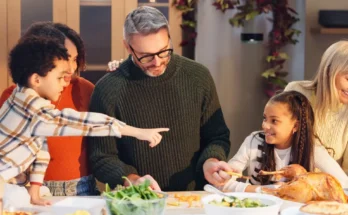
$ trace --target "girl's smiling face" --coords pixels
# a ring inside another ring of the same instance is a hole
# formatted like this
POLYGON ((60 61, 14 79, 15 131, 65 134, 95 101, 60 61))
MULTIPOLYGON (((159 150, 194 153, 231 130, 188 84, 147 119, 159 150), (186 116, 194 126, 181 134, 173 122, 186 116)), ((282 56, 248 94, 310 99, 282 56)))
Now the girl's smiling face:
POLYGON ((268 144, 274 144, 276 148, 283 149, 289 148, 291 146, 293 134, 297 131, 297 124, 298 120, 294 118, 292 114, 289 110, 289 105, 278 102, 268 102, 265 107, 264 112, 264 117, 262 125, 262 128, 265 134, 265 139, 268 144))

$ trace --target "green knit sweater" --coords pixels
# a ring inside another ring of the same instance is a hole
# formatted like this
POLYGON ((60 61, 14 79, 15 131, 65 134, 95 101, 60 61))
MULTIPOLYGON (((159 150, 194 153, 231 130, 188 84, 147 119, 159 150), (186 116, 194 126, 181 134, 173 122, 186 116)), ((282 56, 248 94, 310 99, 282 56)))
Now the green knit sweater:
POLYGON ((113 187, 119 184, 123 184, 122 176, 126 176, 133 173, 142 176, 148 174, 154 177, 164 191, 170 191, 202 189, 205 182, 202 168, 204 161, 210 158, 216 158, 220 160, 226 160, 230 149, 229 132, 224 120, 213 80, 208 70, 202 65, 183 57, 173 54, 164 74, 158 77, 148 77, 141 69, 135 65, 130 57, 120 65, 117 71, 106 75, 96 84, 91 100, 90 111, 104 113, 125 122, 130 125, 143 128, 169 127, 170 131, 164 134, 161 143, 152 149, 148 144, 131 137, 124 137, 120 139, 112 137, 94 137, 88 138, 88 147, 90 163, 93 173, 98 180, 113 187))

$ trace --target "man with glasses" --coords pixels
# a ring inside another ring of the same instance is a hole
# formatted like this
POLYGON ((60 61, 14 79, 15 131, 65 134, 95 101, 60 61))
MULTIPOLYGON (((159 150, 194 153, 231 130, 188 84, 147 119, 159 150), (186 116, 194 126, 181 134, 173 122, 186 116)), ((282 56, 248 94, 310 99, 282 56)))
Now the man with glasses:
POLYGON ((128 181, 123 181, 122 176, 126 176, 134 184, 140 183, 146 179, 150 180, 152 189, 169 191, 184 190, 200 190, 207 181, 214 184, 223 181, 218 174, 218 170, 231 171, 230 167, 223 165, 220 161, 226 159, 230 149, 229 132, 224 120, 213 80, 208 70, 203 65, 173 53, 172 44, 169 32, 168 22, 163 14, 155 8, 144 6, 136 9, 127 15, 124 26, 124 44, 129 53, 129 58, 122 62, 116 72, 109 73, 98 82, 91 99, 90 111, 105 113, 135 126, 147 128, 165 126, 170 128, 169 132, 163 134, 161 143, 155 148, 149 149, 146 144, 137 144, 140 142, 133 138, 89 138, 88 143, 89 157, 93 174, 100 181, 114 187, 118 184, 128 185, 128 181))

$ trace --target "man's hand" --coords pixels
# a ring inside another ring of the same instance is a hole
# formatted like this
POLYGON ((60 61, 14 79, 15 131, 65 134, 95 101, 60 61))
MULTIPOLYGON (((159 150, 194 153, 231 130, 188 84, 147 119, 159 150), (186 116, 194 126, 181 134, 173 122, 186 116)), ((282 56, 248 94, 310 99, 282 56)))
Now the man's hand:
POLYGON ((28 190, 29 194, 31 198, 31 203, 35 205, 40 205, 44 206, 51 205, 51 202, 47 200, 40 198, 40 185, 32 184, 31 184, 28 190))
POLYGON ((203 165, 203 169, 205 178, 209 183, 214 185, 216 186, 220 186, 226 183, 226 182, 232 177, 225 172, 234 171, 225 161, 220 161, 215 158, 210 158, 205 161, 203 165))
MULTIPOLYGON (((126 177, 131 181, 131 182, 133 185, 137 185, 143 183, 146 179, 150 181, 150 188, 156 191, 161 191, 161 189, 157 182, 153 177, 149 175, 144 175, 146 176, 140 177, 139 175, 133 174, 131 174, 126 177)), ((126 179, 124 185, 125 186, 130 186, 129 182, 126 179)))

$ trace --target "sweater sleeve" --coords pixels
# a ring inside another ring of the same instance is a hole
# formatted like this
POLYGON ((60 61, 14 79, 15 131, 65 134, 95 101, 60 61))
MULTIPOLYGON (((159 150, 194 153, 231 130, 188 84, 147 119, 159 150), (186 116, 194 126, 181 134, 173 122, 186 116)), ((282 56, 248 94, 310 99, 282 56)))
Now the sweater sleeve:
POLYGON ((323 172, 327 173, 333 176, 341 183, 342 187, 347 188, 348 186, 348 177, 337 162, 332 158, 324 147, 320 145, 316 145, 315 147, 314 154, 314 166, 319 169, 323 172))
MULTIPOLYGON (((119 184, 123 184, 122 176, 126 176, 130 174, 138 174, 136 169, 132 166, 127 164, 120 160, 117 148, 117 142, 116 138, 112 137, 87 137, 87 143, 90 166, 93 174, 97 179, 103 183, 108 183, 112 188, 119 184)), ((112 98, 112 93, 106 92, 103 88, 103 82, 100 82, 100 84, 97 84, 92 95, 91 100, 90 107, 90 111, 102 113, 115 118, 115 100, 116 99, 112 98)))
POLYGON ((219 160, 226 160, 230 150, 230 142, 229 138, 230 132, 226 125, 220 105, 214 82, 209 72, 208 72, 206 83, 203 83, 203 88, 204 96, 202 106, 201 126, 200 130, 201 142, 201 148, 202 152, 198 160, 197 167, 197 172, 204 172, 202 167, 205 161, 210 158, 215 158, 219 160))

